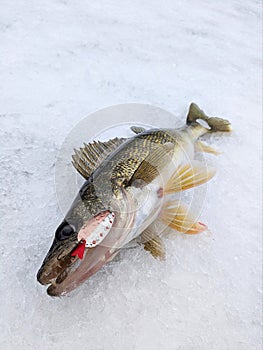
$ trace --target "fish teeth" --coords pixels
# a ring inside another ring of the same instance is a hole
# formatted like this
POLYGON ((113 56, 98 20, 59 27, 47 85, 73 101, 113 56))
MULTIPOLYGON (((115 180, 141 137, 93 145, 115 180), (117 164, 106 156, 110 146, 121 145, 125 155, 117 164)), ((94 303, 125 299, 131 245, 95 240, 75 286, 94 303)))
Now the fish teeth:
POLYGON ((63 282, 68 275, 68 269, 66 269, 56 278, 55 283, 59 284, 63 282))

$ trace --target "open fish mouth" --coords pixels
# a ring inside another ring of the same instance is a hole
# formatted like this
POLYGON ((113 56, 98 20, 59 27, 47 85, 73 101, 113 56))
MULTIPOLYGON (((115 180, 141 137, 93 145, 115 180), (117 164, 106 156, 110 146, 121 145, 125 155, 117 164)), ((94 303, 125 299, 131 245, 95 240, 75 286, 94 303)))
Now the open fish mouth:
POLYGON ((52 265, 47 268, 46 269, 45 262, 44 262, 37 274, 37 279, 40 284, 45 285, 60 283, 65 279, 70 271, 79 264, 79 259, 68 254, 69 255, 65 256, 63 260, 58 260, 57 258, 55 262, 54 262, 53 263, 53 267, 52 265))
MULTIPOLYGON (((80 259, 78 255, 72 257, 72 251, 63 257, 63 261, 53 257, 53 264, 46 267, 45 264, 39 269, 37 276, 38 282, 43 285, 47 286, 47 294, 51 296, 59 296, 66 292, 68 283, 67 280, 71 280, 70 278, 73 273, 79 279, 81 279, 81 272, 77 273, 76 272, 85 260, 85 256, 92 250, 96 248, 88 248, 84 247, 83 259, 80 259)), ((74 288, 70 288, 70 290, 75 289, 75 285, 74 288)), ((74 253, 75 249, 74 247, 73 251, 74 253)))
POLYGON ((100 269, 104 265, 108 262, 117 254, 121 247, 122 238, 125 228, 125 224, 129 223, 129 228, 132 227, 133 217, 134 212, 129 215, 124 215, 121 221, 119 216, 115 221, 115 216, 114 212, 104 211, 90 219, 82 228, 79 232, 74 242, 62 242, 54 241, 52 246, 38 273, 37 278, 40 283, 44 285, 49 285, 46 292, 51 296, 58 296, 63 295, 71 291, 100 269))
MULTIPOLYGON (((47 289, 47 294, 51 296, 62 296, 73 290, 98 271, 106 264, 112 260, 120 251, 123 245, 125 238, 129 233, 133 226, 134 220, 134 211, 130 210, 127 212, 116 216, 115 221, 112 211, 110 215, 106 210, 104 213, 105 215, 100 217, 101 223, 100 228, 105 227, 106 233, 108 224, 111 224, 108 220, 112 221, 112 226, 100 243, 92 246, 84 244, 84 248, 83 255, 80 256, 78 250, 81 245, 83 245, 83 234, 89 243, 89 238, 94 240, 93 230, 92 235, 88 235, 88 230, 84 232, 81 233, 81 240, 76 247, 76 240, 70 250, 67 246, 67 254, 59 261, 56 254, 53 258, 53 262, 47 270, 52 271, 53 267, 53 275, 49 274, 49 278, 45 279, 44 272, 46 267, 45 262, 39 273, 40 278, 39 282, 46 285, 50 284, 47 289), (106 219, 103 223, 103 218, 106 219)), ((51 262, 47 257, 47 263, 51 262)), ((129 200, 127 203, 131 204, 129 200)), ((63 250, 63 243, 61 247, 63 250)), ((88 225, 85 227, 88 229, 88 225)))
POLYGON ((50 283, 47 289, 47 294, 51 296, 60 296, 64 295, 73 290, 81 284, 88 278, 94 274, 104 266, 107 262, 111 261, 120 250, 121 249, 111 248, 101 245, 95 247, 90 249, 86 247, 83 261, 77 258, 76 262, 62 271, 57 277, 49 281, 50 283))
MULTIPOLYGON (((78 233, 76 231, 72 239, 64 240, 60 240, 61 234, 60 230, 58 231, 57 236, 52 245, 37 275, 37 278, 40 283, 44 285, 51 284, 59 284, 63 282, 70 272, 77 268, 83 258, 85 253, 89 248, 93 248, 97 245, 101 243, 110 231, 114 222, 115 214, 107 210, 105 210, 90 218, 81 228, 78 233)), ((64 222, 61 226, 64 231, 72 228, 68 223, 64 222)))
POLYGON ((58 296, 64 293, 62 292, 64 291, 57 291, 59 285, 65 281, 70 275, 71 273, 77 269, 80 265, 82 261, 80 259, 76 258, 74 262, 71 266, 66 267, 57 277, 49 281, 49 285, 47 289, 47 294, 51 296, 58 296))
MULTIPOLYGON (((46 259, 48 265, 45 265, 45 261, 42 266, 39 270, 37 276, 37 281, 43 285, 47 286, 47 294, 51 296, 59 296, 63 293, 67 286, 67 279, 70 278, 71 274, 75 272, 79 268, 83 261, 77 256, 72 256, 72 252, 70 252, 60 260, 53 256, 52 260, 48 260, 48 255, 46 259), (52 261, 52 265, 50 264, 52 261), (63 283, 63 287, 61 286, 63 283)), ((84 258, 86 253, 89 249, 85 247, 84 258)))

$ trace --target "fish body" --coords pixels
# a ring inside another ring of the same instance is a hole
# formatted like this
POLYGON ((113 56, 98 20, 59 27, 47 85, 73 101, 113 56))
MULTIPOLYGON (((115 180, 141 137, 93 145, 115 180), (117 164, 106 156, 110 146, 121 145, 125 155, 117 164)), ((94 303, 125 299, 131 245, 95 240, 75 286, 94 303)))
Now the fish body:
MULTIPOLYGON (((132 128, 136 135, 128 139, 113 139, 106 143, 97 142, 87 145, 79 151, 75 151, 73 158, 73 165, 86 179, 65 218, 56 231, 53 243, 38 273, 38 281, 42 284, 51 284, 47 290, 48 294, 54 296, 62 295, 74 289, 116 256, 122 248, 126 247, 130 242, 141 241, 148 250, 156 257, 163 258, 163 248, 160 236, 154 231, 153 224, 160 220, 167 226, 185 233, 196 233, 201 232, 207 227, 202 224, 194 222, 187 212, 186 208, 179 203, 172 202, 170 198, 171 194, 199 185, 209 180, 214 174, 214 169, 202 165, 194 161, 195 150, 199 137, 207 132, 224 131, 230 131, 230 124, 223 119, 207 117, 196 105, 192 104, 187 117, 187 126, 179 129, 158 129, 144 130, 140 128, 132 128), (198 123, 196 119, 202 119, 207 122, 208 128, 198 123)), ((210 147, 203 146, 206 152, 215 152, 210 147)))

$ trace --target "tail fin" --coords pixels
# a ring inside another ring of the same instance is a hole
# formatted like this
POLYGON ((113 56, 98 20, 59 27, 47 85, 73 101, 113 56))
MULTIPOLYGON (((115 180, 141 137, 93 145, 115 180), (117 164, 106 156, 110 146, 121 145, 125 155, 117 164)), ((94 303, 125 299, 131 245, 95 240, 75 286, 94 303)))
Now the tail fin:
POLYGON ((227 120, 215 117, 208 117, 195 103, 191 103, 187 117, 187 122, 186 120, 187 125, 189 125, 198 121, 198 119, 202 120, 206 122, 210 128, 209 132, 228 132, 232 131, 231 127, 231 123, 227 120))

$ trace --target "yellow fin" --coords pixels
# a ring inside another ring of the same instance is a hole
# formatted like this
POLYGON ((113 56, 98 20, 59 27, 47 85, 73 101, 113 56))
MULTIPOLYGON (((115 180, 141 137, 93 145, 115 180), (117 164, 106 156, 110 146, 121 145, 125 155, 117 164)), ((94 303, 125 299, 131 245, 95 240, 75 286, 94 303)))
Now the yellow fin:
POLYGON ((207 229, 206 225, 200 222, 196 222, 193 218, 188 212, 188 208, 184 205, 180 204, 177 202, 167 202, 162 210, 159 219, 165 224, 171 228, 183 233, 190 234, 195 234, 200 233, 207 229))
POLYGON ((215 174, 215 168, 205 165, 198 161, 193 161, 192 164, 187 164, 179 166, 168 181, 164 189, 164 194, 170 194, 176 192, 183 191, 202 184, 210 180, 215 174))
POLYGON ((74 149, 75 153, 72 157, 73 159, 72 163, 76 170, 86 179, 90 178, 89 177, 94 171, 109 155, 111 153, 121 145, 121 144, 127 140, 124 138, 115 138, 110 140, 106 142, 95 141, 89 144, 84 143, 84 147, 79 150, 74 149))
POLYGON ((210 153, 216 155, 218 155, 222 152, 220 152, 203 142, 199 140, 200 141, 196 141, 195 146, 197 151, 202 152, 210 153))
POLYGON ((144 245, 145 250, 150 252, 153 257, 160 260, 164 260, 165 258, 165 248, 164 243, 162 238, 157 235, 154 231, 153 226, 152 228, 151 225, 145 229, 140 236, 140 243, 144 245))

